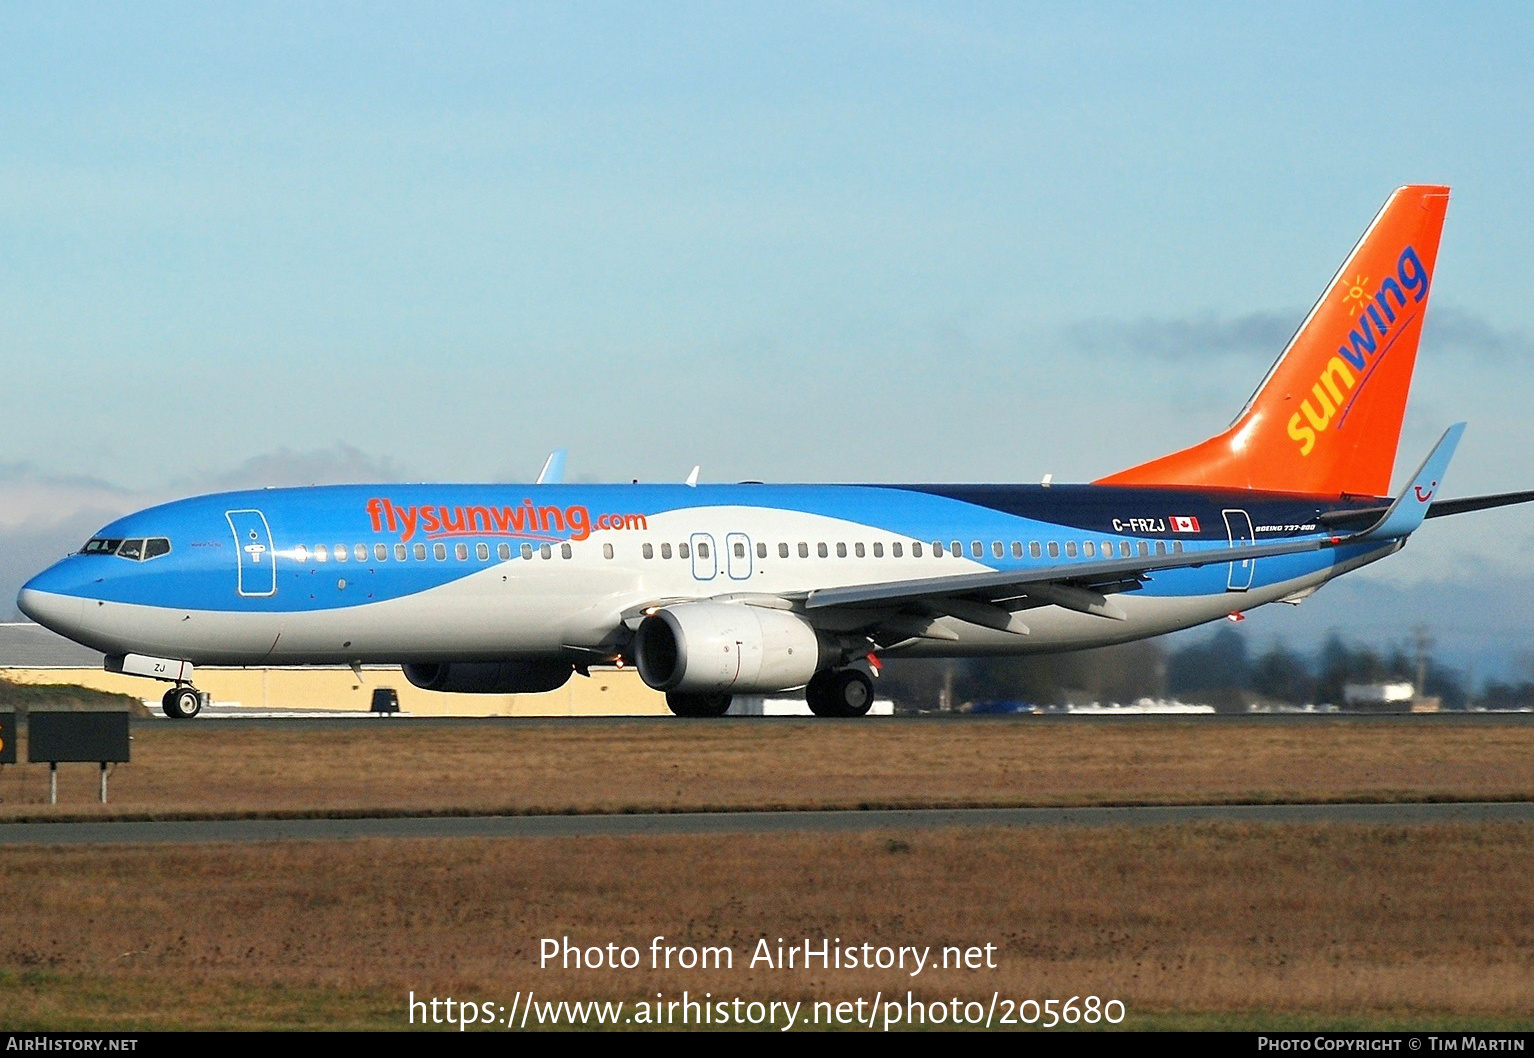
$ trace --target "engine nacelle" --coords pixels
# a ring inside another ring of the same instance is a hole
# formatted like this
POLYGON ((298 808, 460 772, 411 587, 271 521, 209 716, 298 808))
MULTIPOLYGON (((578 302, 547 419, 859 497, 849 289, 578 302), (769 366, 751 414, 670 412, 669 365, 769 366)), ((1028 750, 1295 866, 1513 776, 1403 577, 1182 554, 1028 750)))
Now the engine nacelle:
POLYGON ((704 601, 668 606, 645 618, 635 636, 634 651, 641 678, 652 688, 663 691, 695 692, 768 693, 805 685, 819 669, 828 650, 811 624, 798 614, 747 605, 704 601))
POLYGON ((461 662, 402 665, 406 679, 416 687, 438 692, 499 694, 538 693, 558 689, 570 679, 574 668, 567 662, 556 659, 491 663, 465 663, 461 662))

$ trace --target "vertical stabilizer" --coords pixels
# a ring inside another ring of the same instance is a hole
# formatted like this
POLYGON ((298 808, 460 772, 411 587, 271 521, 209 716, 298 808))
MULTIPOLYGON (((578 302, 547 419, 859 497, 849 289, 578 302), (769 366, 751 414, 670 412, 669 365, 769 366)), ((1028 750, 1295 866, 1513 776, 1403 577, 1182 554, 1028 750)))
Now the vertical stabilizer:
POLYGON ((1197 445, 1100 480, 1109 485, 1179 485, 1246 488, 1327 495, 1387 496, 1449 195, 1448 187, 1407 185, 1392 194, 1235 422, 1226 431, 1197 445))

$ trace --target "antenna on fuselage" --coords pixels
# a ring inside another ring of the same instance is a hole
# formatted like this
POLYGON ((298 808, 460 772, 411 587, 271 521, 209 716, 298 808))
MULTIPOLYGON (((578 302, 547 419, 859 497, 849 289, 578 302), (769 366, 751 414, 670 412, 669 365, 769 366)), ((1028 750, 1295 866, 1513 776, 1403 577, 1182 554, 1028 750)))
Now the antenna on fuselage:
POLYGON ((702 466, 696 464, 686 479, 685 484, 690 487, 696 487, 701 467, 702 466))
POLYGON ((547 458, 536 480, 536 484, 559 484, 563 482, 564 471, 567 454, 567 450, 562 448, 551 452, 547 458))

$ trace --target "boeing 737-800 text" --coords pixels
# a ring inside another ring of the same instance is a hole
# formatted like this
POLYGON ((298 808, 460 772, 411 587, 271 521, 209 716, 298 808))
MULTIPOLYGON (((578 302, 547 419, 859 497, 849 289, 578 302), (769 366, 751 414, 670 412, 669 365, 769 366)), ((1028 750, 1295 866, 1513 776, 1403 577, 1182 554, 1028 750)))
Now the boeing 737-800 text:
POLYGON ((1462 426, 1453 426, 1393 500, 1389 486, 1448 199, 1446 187, 1410 186, 1392 194, 1238 417, 1225 432, 1185 450, 1086 485, 566 485, 552 466, 537 485, 336 486, 226 493, 173 502, 121 518, 23 587, 17 604, 35 621, 106 654, 108 669, 169 681, 163 707, 171 717, 196 714, 193 665, 401 664, 414 685, 442 691, 528 692, 552 690, 595 665, 632 664, 680 716, 722 715, 733 696, 802 688, 817 715, 866 713, 876 655, 931 657, 1055 651, 1119 643, 1196 625, 1276 601, 1297 602, 1331 579, 1396 552, 1426 518, 1532 499, 1530 492, 1446 501, 1435 499, 1462 426))

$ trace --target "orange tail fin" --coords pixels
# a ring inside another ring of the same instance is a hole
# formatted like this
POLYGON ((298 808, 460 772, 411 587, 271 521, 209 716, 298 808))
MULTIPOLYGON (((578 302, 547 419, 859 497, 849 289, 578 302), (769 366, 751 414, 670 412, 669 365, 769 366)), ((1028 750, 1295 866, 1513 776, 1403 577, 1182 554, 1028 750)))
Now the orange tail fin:
POLYGON ((1235 422, 1222 433, 1195 446, 1099 480, 1108 485, 1182 485, 1245 488, 1327 495, 1387 496, 1448 200, 1448 187, 1408 186, 1394 191, 1235 422))

